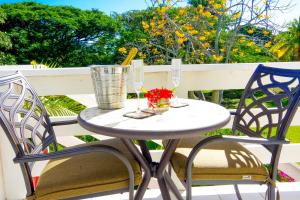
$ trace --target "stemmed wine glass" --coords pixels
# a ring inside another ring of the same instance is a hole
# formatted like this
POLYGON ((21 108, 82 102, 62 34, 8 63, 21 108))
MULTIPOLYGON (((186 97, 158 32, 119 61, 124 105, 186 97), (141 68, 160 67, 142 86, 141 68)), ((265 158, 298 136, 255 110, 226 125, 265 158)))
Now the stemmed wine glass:
POLYGON ((143 115, 140 108, 140 92, 141 92, 144 81, 144 75, 143 60, 133 60, 132 63, 132 80, 134 89, 137 95, 138 102, 137 105, 137 109, 135 112, 136 116, 139 117, 139 115, 143 115))
MULTIPOLYGON (((181 59, 172 59, 171 70, 171 79, 176 91, 180 83, 181 73, 181 59)), ((174 93, 174 100, 172 104, 172 106, 176 107, 179 106, 180 102, 179 104, 178 99, 176 93, 174 93)))

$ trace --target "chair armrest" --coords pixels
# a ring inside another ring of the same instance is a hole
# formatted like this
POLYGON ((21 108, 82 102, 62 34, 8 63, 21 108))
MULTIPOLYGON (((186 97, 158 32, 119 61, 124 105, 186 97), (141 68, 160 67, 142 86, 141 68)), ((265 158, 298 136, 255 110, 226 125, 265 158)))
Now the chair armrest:
POLYGON ((222 139, 224 141, 232 141, 236 142, 251 143, 267 145, 274 145, 285 144, 289 144, 290 142, 286 140, 270 139, 254 137, 250 137, 232 136, 224 136, 223 134, 222 139))
POLYGON ((13 161, 16 163, 20 163, 31 162, 47 160, 56 159, 74 156, 87 153, 96 152, 101 152, 110 153, 116 155, 124 157, 122 153, 118 150, 113 147, 105 145, 101 145, 99 144, 97 145, 89 146, 77 147, 71 148, 49 153, 47 154, 35 154, 22 156, 14 158, 13 161))
POLYGON ((59 121, 51 122, 51 125, 54 126, 69 125, 73 124, 77 124, 78 123, 77 119, 71 119, 73 120, 69 120, 59 121))
POLYGON ((284 140, 269 139, 263 138, 253 137, 249 137, 237 136, 217 135, 215 136, 208 137, 202 140, 195 146, 191 152, 189 158, 191 155, 192 154, 197 154, 200 150, 202 148, 207 145, 211 143, 221 142, 228 141, 237 142, 250 143, 266 145, 273 145, 288 144, 291 142, 284 140))

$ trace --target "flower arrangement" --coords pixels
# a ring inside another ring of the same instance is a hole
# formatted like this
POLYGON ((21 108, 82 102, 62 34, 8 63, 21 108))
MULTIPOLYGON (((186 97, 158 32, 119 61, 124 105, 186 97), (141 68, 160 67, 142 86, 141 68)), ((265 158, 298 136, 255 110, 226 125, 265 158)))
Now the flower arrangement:
POLYGON ((168 109, 170 105, 170 100, 173 96, 173 91, 165 88, 158 89, 160 88, 156 88, 151 90, 150 90, 145 93, 145 97, 147 98, 148 102, 148 107, 154 110, 155 111, 161 112, 168 110, 168 109))

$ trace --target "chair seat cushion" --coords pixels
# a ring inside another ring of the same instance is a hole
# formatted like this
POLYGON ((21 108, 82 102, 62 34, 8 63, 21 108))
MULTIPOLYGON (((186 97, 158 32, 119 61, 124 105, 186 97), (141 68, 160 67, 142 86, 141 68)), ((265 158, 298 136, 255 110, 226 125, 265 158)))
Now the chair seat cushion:
MULTIPOLYGON (((209 144, 201 150, 197 154, 193 163, 192 170, 192 179, 201 181, 202 180, 249 180, 262 182, 266 181, 269 175, 267 170, 264 166, 258 159, 258 158, 240 144, 235 142, 222 142, 216 143, 209 144)), ((183 139, 179 144, 176 150, 171 159, 174 170, 177 174, 180 180, 186 180, 186 172, 185 168, 188 157, 192 149, 202 138, 197 139, 193 138, 191 139, 183 139)))
MULTIPOLYGON (((126 166, 116 157, 109 153, 93 152, 94 153, 83 154, 67 158, 52 160, 48 162, 41 175, 35 192, 36 199, 61 199, 90 194, 104 192, 114 190, 125 189, 129 187, 129 175, 126 166)), ((114 147, 122 152, 129 160, 134 170, 134 179, 135 185, 139 184, 141 180, 142 174, 140 166, 120 140, 116 139, 111 139, 87 144, 83 145, 105 144, 114 147)), ((78 145, 77 147, 82 145, 78 145)))
MULTIPOLYGON (((196 137, 192 137, 181 139, 178 144, 177 147, 191 147, 191 148, 201 141, 202 140, 206 138, 207 137, 202 134, 198 134, 200 135, 196 137)), ((170 140, 162 140, 162 143, 164 147, 166 147, 169 141, 170 140)))

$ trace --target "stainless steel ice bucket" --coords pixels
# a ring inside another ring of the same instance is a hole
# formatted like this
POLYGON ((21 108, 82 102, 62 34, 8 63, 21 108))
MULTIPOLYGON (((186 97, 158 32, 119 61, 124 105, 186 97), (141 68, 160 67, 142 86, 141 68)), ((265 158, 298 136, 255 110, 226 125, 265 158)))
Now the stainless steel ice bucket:
POLYGON ((124 104, 127 97, 127 87, 128 71, 128 67, 123 67, 119 65, 93 65, 89 67, 91 70, 91 75, 93 82, 95 94, 98 106, 101 109, 109 110, 112 109, 118 109, 124 107, 124 104))

